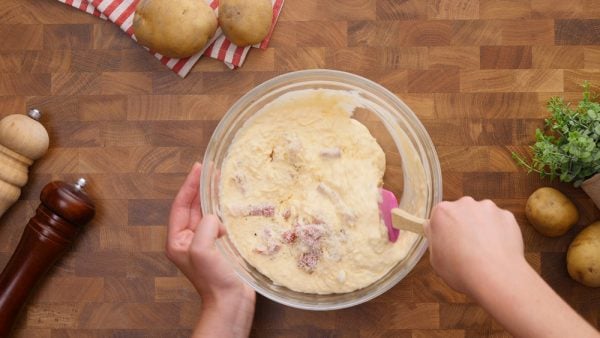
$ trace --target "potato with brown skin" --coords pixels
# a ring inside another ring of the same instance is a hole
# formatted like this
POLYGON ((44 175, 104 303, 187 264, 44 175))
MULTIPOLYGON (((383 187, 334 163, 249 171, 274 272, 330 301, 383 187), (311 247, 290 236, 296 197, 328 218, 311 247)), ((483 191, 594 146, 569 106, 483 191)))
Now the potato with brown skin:
POLYGON ((260 43, 268 34, 272 25, 273 8, 270 0, 220 0, 219 7, 219 23, 226 37, 237 46, 246 46, 260 43))
POLYGON ((600 287, 600 220, 583 229, 575 238, 568 249, 567 256, 567 267, 569 275, 575 280, 589 287, 600 287))
POLYGON ((528 199, 526 205, 526 216, 535 229, 543 235, 551 237, 557 237, 566 233, 579 220, 579 214, 577 209, 573 203, 563 194, 559 191, 553 188, 548 187, 544 187, 536 190, 528 199))
POLYGON ((168 57, 179 58, 189 57, 201 51, 214 35, 218 26, 217 18, 213 10, 202 0, 142 0, 137 6, 133 21, 134 34, 139 43, 158 53, 168 57))

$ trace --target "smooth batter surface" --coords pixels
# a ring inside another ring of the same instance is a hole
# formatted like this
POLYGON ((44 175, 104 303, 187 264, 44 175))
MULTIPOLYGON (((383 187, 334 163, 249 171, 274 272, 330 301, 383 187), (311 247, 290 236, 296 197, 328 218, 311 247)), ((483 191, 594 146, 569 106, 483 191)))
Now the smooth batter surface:
POLYGON ((275 283, 296 291, 321 294, 349 292, 368 286, 383 276, 400 260, 405 256, 418 236, 404 231, 396 243, 389 242, 386 228, 379 216, 380 189, 385 168, 384 152, 365 126, 351 118, 352 112, 359 104, 356 95, 350 92, 320 89, 295 91, 284 95, 265 107, 238 131, 221 167, 220 196, 222 216, 231 240, 246 260, 275 283))

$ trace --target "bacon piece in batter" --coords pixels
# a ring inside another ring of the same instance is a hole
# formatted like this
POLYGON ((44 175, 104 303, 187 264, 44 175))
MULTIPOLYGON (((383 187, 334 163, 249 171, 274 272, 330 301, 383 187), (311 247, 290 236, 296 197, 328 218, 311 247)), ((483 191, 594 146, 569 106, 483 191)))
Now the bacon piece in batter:
POLYGON ((320 247, 320 240, 322 236, 323 236, 325 232, 325 228, 323 224, 307 224, 298 226, 296 231, 301 242, 301 243, 306 245, 310 250, 316 247, 320 247))
POLYGON ((290 244, 295 242, 297 238, 297 234, 296 234, 295 230, 287 230, 289 231, 285 231, 282 235, 282 239, 286 244, 290 244))
POLYGON ((302 252, 298 258, 298 266, 307 272, 312 273, 315 269, 322 255, 322 240, 328 233, 328 226, 325 224, 298 224, 295 228, 299 243, 301 246, 302 252))
POLYGON ((257 216, 270 217, 274 217, 275 213, 275 208, 273 205, 263 204, 258 205, 231 205, 227 207, 228 211, 234 216, 238 217, 257 216))
POLYGON ((273 206, 250 206, 248 209, 246 216, 256 216, 273 217, 275 213, 275 207, 273 206))
POLYGON ((298 261, 298 267, 302 268, 304 270, 309 273, 312 273, 315 269, 320 259, 321 253, 320 251, 316 251, 312 250, 307 252, 302 253, 298 261))
POLYGON ((321 149, 320 154, 321 157, 326 158, 340 158, 341 156, 341 152, 340 148, 336 147, 332 147, 334 148, 325 148, 321 149))
POLYGON ((257 246, 254 250, 257 253, 270 256, 276 253, 280 250, 281 246, 274 237, 272 230, 268 229, 263 229, 263 233, 261 235, 262 243, 257 246))

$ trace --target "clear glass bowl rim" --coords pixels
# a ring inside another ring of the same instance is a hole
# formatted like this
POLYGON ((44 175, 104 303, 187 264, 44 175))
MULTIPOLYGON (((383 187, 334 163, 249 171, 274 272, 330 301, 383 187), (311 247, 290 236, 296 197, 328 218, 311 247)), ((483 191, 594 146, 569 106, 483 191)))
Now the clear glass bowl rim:
MULTIPOLYGON (((393 104, 397 109, 389 113, 399 115, 404 119, 420 144, 414 146, 423 162, 424 169, 427 175, 431 180, 427 211, 427 217, 433 206, 442 200, 442 180, 440 164, 434 145, 424 126, 414 113, 403 101, 390 91, 381 85, 361 76, 351 73, 341 71, 325 69, 315 69, 290 72, 277 76, 262 83, 252 89, 235 102, 220 121, 210 139, 204 155, 203 163, 211 163, 215 157, 218 144, 221 138, 228 130, 232 123, 244 109, 266 95, 270 94, 272 89, 280 89, 287 85, 299 85, 305 82, 317 82, 321 81, 331 83, 336 82, 341 85, 349 85, 376 96, 393 104)), ((223 239, 217 240, 217 247, 226 258, 240 278, 250 285, 254 290, 267 298, 284 305, 300 309, 321 311, 348 308, 368 301, 384 293, 393 287, 409 273, 423 256, 428 246, 426 237, 420 237, 407 257, 397 264, 405 263, 404 267, 393 275, 387 274, 381 279, 389 277, 385 284, 360 297, 336 303, 316 303, 296 302, 269 290, 262 286, 230 257, 223 239)), ((214 176, 211 170, 203 170, 201 177, 200 192, 200 200, 203 215, 217 214, 209 202, 214 191, 214 176)))

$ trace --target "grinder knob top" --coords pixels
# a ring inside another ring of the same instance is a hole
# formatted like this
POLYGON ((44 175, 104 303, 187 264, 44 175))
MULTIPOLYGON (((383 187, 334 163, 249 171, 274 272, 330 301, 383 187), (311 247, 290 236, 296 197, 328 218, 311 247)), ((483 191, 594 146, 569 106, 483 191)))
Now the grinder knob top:
POLYGON ((43 156, 48 149, 49 143, 49 138, 48 133, 42 124, 38 121, 41 114, 36 108, 29 111, 28 115, 18 114, 9 115, 0 120, 0 145, 1 145, 31 160, 35 160, 43 156))
POLYGON ((86 183, 85 179, 80 178, 75 184, 69 184, 59 181, 52 182, 46 185, 42 191, 40 197, 42 204, 52 212, 69 222, 77 226, 82 226, 88 223, 95 216, 95 207, 93 202, 83 190, 86 183))

